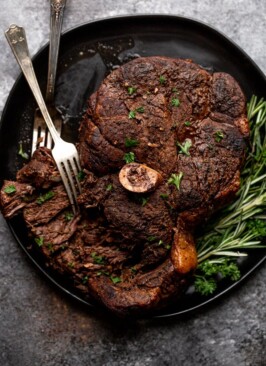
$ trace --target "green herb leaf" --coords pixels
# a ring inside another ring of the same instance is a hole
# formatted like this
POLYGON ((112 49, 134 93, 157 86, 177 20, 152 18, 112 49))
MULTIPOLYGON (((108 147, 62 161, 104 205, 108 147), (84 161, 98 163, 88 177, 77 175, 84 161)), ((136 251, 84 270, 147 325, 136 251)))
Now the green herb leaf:
POLYGON ((248 221, 247 222, 247 229, 249 230, 255 235, 259 237, 266 237, 266 220, 257 219, 253 219, 248 221))
POLYGON ((135 109, 135 112, 142 113, 144 113, 144 107, 142 106, 138 107, 135 109))
POLYGON ((128 94, 131 95, 132 95, 136 92, 137 88, 133 87, 128 87, 127 91, 128 89, 128 94))
POLYGON ((53 244, 52 243, 48 243, 45 245, 52 254, 54 251, 53 244))
POLYGON ((88 275, 84 276, 82 280, 82 284, 85 284, 83 285, 87 284, 88 280, 88 276, 86 276, 88 275))
POLYGON ((173 87, 172 90, 172 92, 177 93, 178 91, 176 87, 173 87))
POLYGON ((129 112, 128 118, 130 119, 134 119, 136 116, 136 112, 133 110, 129 112))
POLYGON ((136 113, 144 113, 144 108, 145 107, 142 106, 138 107, 134 110, 132 110, 130 111, 128 116, 130 120, 131 119, 137 118, 136 117, 136 113))
POLYGON ((73 219, 74 215, 72 212, 69 211, 65 213, 64 216, 66 221, 71 221, 73 219))
POLYGON ((211 278, 209 279, 207 279, 203 277, 199 277, 197 276, 194 283, 195 288, 196 292, 197 292, 203 295, 211 295, 217 288, 217 284, 215 280, 211 278))
POLYGON ((238 267, 235 263, 227 261, 226 261, 220 265, 218 269, 219 273, 225 278, 229 278, 228 277, 233 281, 236 281, 240 279, 241 275, 238 267))
POLYGON ((127 148, 134 147, 138 146, 139 145, 139 141, 135 139, 127 138, 125 140, 125 145, 127 148))
POLYGON ((166 83, 166 79, 162 74, 159 78, 159 81, 161 85, 166 83))
POLYGON ((163 199, 168 199, 169 195, 167 194, 163 194, 165 193, 161 194, 160 193, 160 197, 163 199))
POLYGON ((68 267, 73 268, 74 268, 75 265, 74 262, 68 262, 67 266, 68 264, 68 267))
POLYGON ((189 127, 191 124, 191 122, 189 121, 185 121, 184 124, 185 126, 189 127))
POLYGON ((147 241, 152 242, 158 239, 154 236, 151 236, 147 238, 147 241))
POLYGON ((29 159, 29 155, 25 152, 23 150, 22 142, 21 144, 20 142, 18 154, 19 155, 24 159, 29 159))
POLYGON ((119 277, 113 277, 111 276, 110 278, 114 284, 116 284, 122 282, 122 279, 119 277))
POLYGON ((144 207, 147 203, 149 199, 144 197, 141 197, 140 199, 142 207, 144 207))
POLYGON ((181 181, 183 177, 183 172, 181 172, 177 174, 171 174, 170 178, 169 178, 167 183, 170 184, 175 185, 178 191, 180 188, 181 181))
POLYGON ((41 247, 44 243, 44 238, 42 237, 38 237, 34 238, 34 240, 39 247, 41 247))
POLYGON ((224 133, 223 132, 219 130, 220 131, 216 131, 214 134, 215 141, 219 143, 220 142, 222 141, 224 137, 224 133))
POLYGON ((159 240, 158 245, 159 246, 163 245, 164 244, 163 240, 159 240))
POLYGON ((50 191, 44 194, 45 195, 40 195, 38 199, 35 201, 40 205, 47 201, 51 199, 55 196, 55 193, 52 191, 50 191))
POLYGON ((218 275, 222 276, 222 278, 229 278, 233 281, 237 281, 240 277, 240 272, 238 267, 235 262, 226 258, 222 258, 215 260, 207 260, 199 265, 196 272, 195 290, 200 293, 204 295, 208 295, 212 293, 217 287, 218 275))
POLYGON ((111 191, 113 189, 113 185, 112 184, 108 184, 106 188, 106 191, 111 191))
POLYGON ((11 194, 15 193, 16 192, 16 188, 15 185, 9 185, 4 188, 4 192, 10 195, 11 194))
POLYGON ((180 104, 180 102, 178 98, 173 98, 171 101, 171 106, 176 107, 178 107, 180 104))
POLYGON ((135 161, 135 154, 133 152, 129 152, 125 154, 123 158, 123 159, 127 164, 131 163, 135 161))
POLYGON ((179 154, 183 154, 189 156, 190 156, 189 150, 192 145, 192 143, 190 139, 186 139, 184 143, 182 144, 181 144, 178 142, 175 144, 180 148, 179 153, 179 154))
POLYGON ((91 256, 93 259, 94 263, 99 264, 103 264, 105 263, 105 259, 104 257, 99 255, 95 252, 93 252, 92 254, 91 252, 91 256))
POLYGON ((80 170, 77 176, 78 180, 81 181, 85 178, 85 173, 82 169, 81 172, 80 170))

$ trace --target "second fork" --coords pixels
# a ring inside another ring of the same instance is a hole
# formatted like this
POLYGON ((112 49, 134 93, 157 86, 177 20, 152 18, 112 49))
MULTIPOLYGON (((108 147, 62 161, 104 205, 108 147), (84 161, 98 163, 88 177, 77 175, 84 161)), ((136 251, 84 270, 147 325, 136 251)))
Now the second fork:
POLYGON ((78 174, 81 170, 78 153, 74 144, 66 142, 59 136, 47 109, 40 89, 37 81, 29 53, 25 32, 23 28, 16 25, 11 25, 9 29, 5 33, 6 37, 11 48, 31 89, 34 96, 52 137, 54 142, 54 147, 52 150, 52 154, 61 176, 61 178, 67 193, 74 213, 77 213, 78 209, 77 200, 78 190, 81 194, 81 187, 78 178, 78 174))

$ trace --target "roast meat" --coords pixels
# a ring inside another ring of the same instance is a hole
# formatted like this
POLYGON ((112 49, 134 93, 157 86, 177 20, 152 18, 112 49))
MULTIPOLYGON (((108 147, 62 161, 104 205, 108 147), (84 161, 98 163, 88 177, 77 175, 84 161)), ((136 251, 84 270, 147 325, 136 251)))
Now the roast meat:
POLYGON ((211 73, 190 60, 174 59, 163 57, 137 58, 113 71, 102 83, 99 88, 88 100, 88 107, 80 126, 78 149, 83 170, 82 193, 79 197, 80 213, 75 218, 71 213, 65 193, 49 151, 43 147, 36 152, 31 162, 17 173, 18 182, 9 182, 4 185, 1 192, 2 213, 9 218, 20 209, 33 239, 47 259, 47 263, 57 271, 72 278, 76 287, 115 313, 120 315, 137 314, 153 311, 179 300, 197 265, 197 257, 194 234, 196 227, 203 226, 215 211, 232 201, 240 185, 240 172, 245 156, 246 143, 249 135, 245 96, 233 76, 220 72, 211 73), (18 193, 5 193, 6 184, 19 185, 18 192, 31 194, 30 202, 21 200, 18 193), (14 211, 14 203, 17 199, 18 207, 14 211), (40 197, 48 197, 43 203, 40 197))

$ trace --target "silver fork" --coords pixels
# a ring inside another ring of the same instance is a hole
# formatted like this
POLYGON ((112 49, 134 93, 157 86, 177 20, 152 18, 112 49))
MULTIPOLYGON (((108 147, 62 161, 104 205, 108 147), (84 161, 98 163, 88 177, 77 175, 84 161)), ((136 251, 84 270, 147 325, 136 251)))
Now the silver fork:
MULTIPOLYGON (((64 11, 66 4, 66 0, 50 0, 50 40, 49 49, 48 70, 47 85, 45 99, 50 114, 56 129, 59 135, 61 134, 62 124, 62 115, 56 108, 54 104, 54 96, 56 75, 60 40, 61 31, 63 20, 64 11)), ((36 149, 41 146, 45 146, 51 150, 53 146, 53 141, 48 129, 38 108, 35 113, 34 119, 31 154, 33 154, 36 149)))
POLYGON ((23 28, 13 24, 9 28, 5 33, 6 37, 11 48, 31 89, 36 101, 54 141, 54 147, 52 150, 52 154, 60 174, 71 204, 74 213, 78 212, 77 197, 77 189, 81 194, 81 187, 78 178, 78 174, 81 169, 78 154, 75 145, 64 141, 58 134, 55 128, 46 106, 40 89, 36 77, 29 53, 25 32, 23 28))

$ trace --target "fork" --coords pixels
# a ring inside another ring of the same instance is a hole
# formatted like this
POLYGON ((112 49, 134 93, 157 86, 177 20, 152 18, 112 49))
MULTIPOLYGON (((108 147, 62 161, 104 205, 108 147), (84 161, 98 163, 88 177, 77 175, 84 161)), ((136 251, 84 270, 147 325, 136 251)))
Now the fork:
POLYGON ((59 135, 56 130, 44 101, 40 88, 38 84, 29 53, 25 31, 22 26, 21 28, 13 23, 5 33, 8 42, 15 56, 30 87, 49 130, 54 142, 54 146, 52 150, 52 154, 58 169, 74 213, 75 215, 78 211, 77 196, 77 191, 81 192, 81 187, 78 178, 78 174, 81 169, 79 161, 78 153, 74 144, 64 141, 59 135))
MULTIPOLYGON (((56 129, 59 135, 61 134, 62 124, 62 117, 60 111, 58 111, 54 105, 54 93, 59 49, 61 30, 63 21, 64 9, 66 5, 66 0, 50 0, 50 42, 49 47, 48 70, 47 85, 45 99, 48 106, 48 109, 56 129)), ((33 129, 31 155, 39 146, 45 146, 51 150, 53 146, 53 141, 48 129, 38 108, 35 112, 33 129)))

